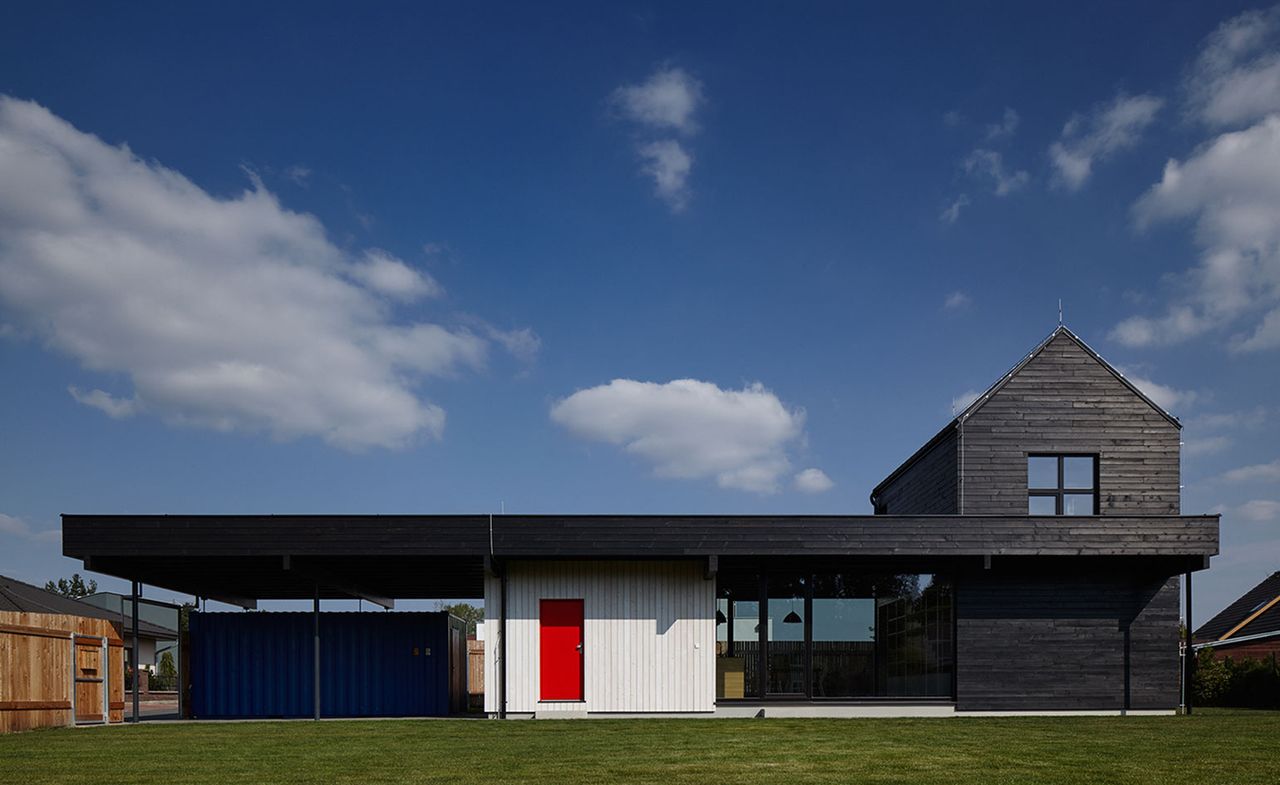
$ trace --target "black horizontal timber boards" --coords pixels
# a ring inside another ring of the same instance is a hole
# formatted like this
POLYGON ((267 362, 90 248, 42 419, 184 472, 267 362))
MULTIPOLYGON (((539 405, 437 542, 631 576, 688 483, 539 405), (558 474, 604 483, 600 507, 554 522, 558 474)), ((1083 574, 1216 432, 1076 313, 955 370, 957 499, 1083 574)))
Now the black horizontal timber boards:
POLYGON ((77 558, 109 556, 456 556, 683 557, 718 555, 855 555, 1166 556, 1218 554, 1219 516, 1162 515, 1082 517, 970 516, 512 516, 485 515, 359 516, 125 516, 65 515, 63 519, 63 554, 77 558))

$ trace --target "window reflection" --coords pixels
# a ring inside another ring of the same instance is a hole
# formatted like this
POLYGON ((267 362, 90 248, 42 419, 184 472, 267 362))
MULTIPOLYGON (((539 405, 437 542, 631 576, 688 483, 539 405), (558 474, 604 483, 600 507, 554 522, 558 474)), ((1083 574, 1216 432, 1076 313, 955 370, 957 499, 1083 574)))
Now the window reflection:
POLYGON ((767 691, 771 694, 784 695, 805 694, 805 645, 806 635, 805 610, 808 578, 799 576, 771 576, 768 582, 768 596, 765 637, 767 641, 767 691))
POLYGON ((758 632, 759 624, 758 578, 752 574, 735 580, 730 576, 718 584, 716 620, 716 676, 717 698, 734 699, 760 696, 758 659, 760 648, 758 632))
POLYGON ((879 670, 880 694, 890 697, 921 697, 951 695, 954 653, 951 587, 927 575, 895 576, 878 598, 877 620, 883 643, 883 665, 879 670))
POLYGON ((951 697, 954 673, 953 605, 950 582, 930 574, 891 574, 850 571, 800 575, 768 574, 762 626, 759 573, 719 574, 717 590, 717 698, 726 699, 783 696, 827 699, 876 697, 905 698, 951 697))
POLYGON ((875 682, 875 619, 876 603, 873 585, 867 580, 845 574, 820 574, 815 576, 813 587, 812 660, 812 697, 847 697, 873 694, 875 682))

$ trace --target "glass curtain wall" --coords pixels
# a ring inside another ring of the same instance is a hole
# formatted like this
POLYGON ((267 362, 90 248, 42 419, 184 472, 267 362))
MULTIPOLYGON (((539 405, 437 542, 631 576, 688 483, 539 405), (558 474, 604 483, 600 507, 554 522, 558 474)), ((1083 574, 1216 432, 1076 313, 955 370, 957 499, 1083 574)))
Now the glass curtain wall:
POLYGON ((837 573, 816 575, 813 584, 812 617, 812 696, 816 698, 852 697, 874 695, 876 666, 876 604, 874 583, 864 577, 837 573))
POLYGON ((760 627, 759 576, 753 575, 729 576, 718 582, 716 609, 716 670, 717 698, 736 699, 759 696, 761 689, 759 656, 761 651, 758 632, 760 627))
POLYGON ((719 574, 717 598, 717 698, 728 699, 772 697, 802 699, 916 698, 947 698, 952 695, 954 672, 954 633, 951 582, 931 574, 851 572, 719 574))
POLYGON ((765 615, 766 623, 762 631, 765 644, 767 671, 766 694, 778 696, 806 696, 805 677, 807 664, 806 633, 808 613, 806 606, 809 579, 805 576, 793 575, 789 576, 770 576, 768 583, 768 601, 765 615))

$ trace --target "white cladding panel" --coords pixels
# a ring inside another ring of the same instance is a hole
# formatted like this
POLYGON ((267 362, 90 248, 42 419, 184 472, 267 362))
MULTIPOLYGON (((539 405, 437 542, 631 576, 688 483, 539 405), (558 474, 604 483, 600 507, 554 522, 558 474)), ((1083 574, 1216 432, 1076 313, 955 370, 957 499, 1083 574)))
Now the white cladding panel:
MULTIPOLYGON (((520 713, 562 710, 579 712, 710 712, 715 710, 715 581, 705 579, 705 564, 698 562, 559 561, 555 562, 508 562, 507 670, 508 712, 520 713), (584 605, 584 703, 539 703, 539 601, 543 599, 583 599, 584 605)), ((499 711, 497 660, 501 646, 499 639, 500 579, 486 577, 485 707, 488 712, 499 711)))

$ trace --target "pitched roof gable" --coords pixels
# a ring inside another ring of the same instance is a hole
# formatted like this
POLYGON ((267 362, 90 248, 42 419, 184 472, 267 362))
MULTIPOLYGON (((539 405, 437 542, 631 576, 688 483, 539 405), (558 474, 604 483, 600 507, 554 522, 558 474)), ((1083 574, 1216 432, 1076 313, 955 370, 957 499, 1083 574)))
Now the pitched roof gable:
POLYGON ((1137 396, 1178 429, 1183 427, 1177 418, 1155 402, 1065 325, 1060 325, 964 409, 953 417, 941 430, 876 486, 870 495, 873 505, 883 489, 894 481, 942 441, 949 432, 974 415, 1020 371, 1038 356, 1059 336, 1064 336, 1073 342, 1137 396))
POLYGON ((1132 392, 1176 427, 1181 429, 1182 425, 1178 419, 1154 401, 1066 326, 1061 324, 989 388, 953 419, 952 425, 963 422, 976 413, 1015 376, 1046 349, 1059 335, 1069 339, 1097 362, 1132 392))

